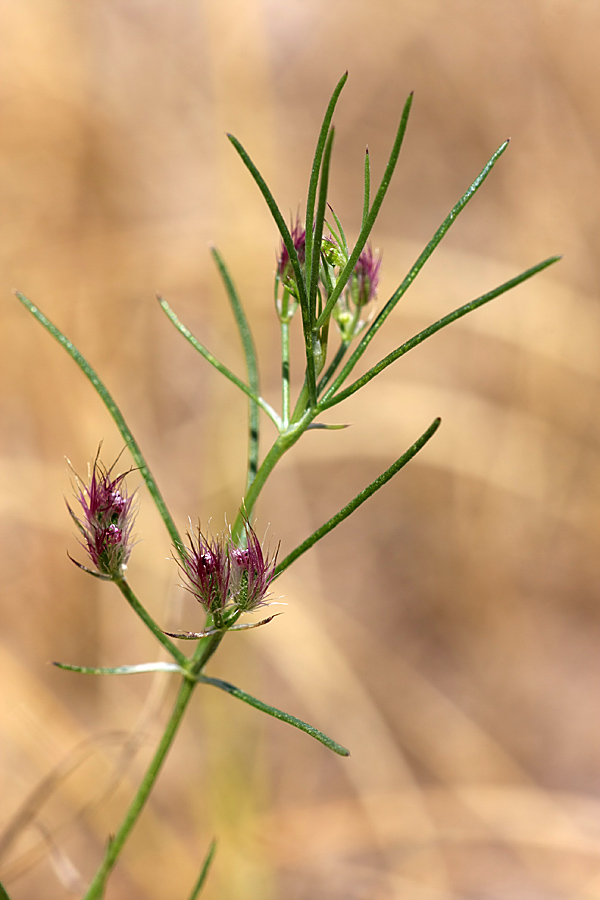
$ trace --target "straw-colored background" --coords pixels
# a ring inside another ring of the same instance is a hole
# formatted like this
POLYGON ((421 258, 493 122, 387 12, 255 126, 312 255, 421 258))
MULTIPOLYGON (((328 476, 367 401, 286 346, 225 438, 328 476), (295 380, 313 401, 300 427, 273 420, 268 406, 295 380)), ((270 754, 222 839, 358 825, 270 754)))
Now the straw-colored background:
MULTIPOLYGON (((599 5, 585 0, 371 0, 86 0, 22 0, 0 6, 0 276, 2 287, 0 434, 0 875, 15 900, 50 900, 80 896, 156 742, 173 693, 168 677, 93 680, 51 669, 48 660, 114 665, 155 659, 157 651, 115 591, 82 575, 66 557, 77 548, 62 496, 70 490, 65 454, 82 473, 102 439, 108 463, 122 445, 104 409, 74 365, 10 295, 22 289, 64 329, 104 376, 142 445, 181 528, 189 515, 219 525, 236 510, 243 482, 246 402, 179 339, 153 299, 161 291, 200 338, 241 373, 243 364, 229 309, 209 258, 210 240, 222 249, 255 324, 267 397, 276 403, 277 335, 271 296, 277 238, 271 219, 224 133, 234 131, 259 164, 287 216, 302 208, 312 149, 329 93, 346 67, 351 74, 338 114, 331 201, 353 237, 360 219, 362 154, 368 142, 375 176, 381 173, 405 97, 414 88, 415 103, 400 166, 373 238, 384 255, 382 298, 390 294, 449 209, 505 136, 514 142, 376 342, 371 360, 441 315, 554 252, 566 254, 560 265, 437 336, 391 369, 337 414, 352 429, 309 434, 277 472, 259 507, 259 525, 288 551, 394 460, 439 413, 445 422, 423 455, 277 584, 289 606, 271 626, 229 639, 211 671, 309 720, 352 748, 351 760, 340 760, 301 734, 207 688, 199 690, 158 789, 110 882, 109 900, 184 900, 212 835, 221 842, 206 900, 401 900, 600 898, 600 615, 598 565, 600 315, 598 311, 600 199, 599 5)), ((143 490, 131 581, 162 623, 190 628, 198 611, 180 589, 163 528, 143 490)))

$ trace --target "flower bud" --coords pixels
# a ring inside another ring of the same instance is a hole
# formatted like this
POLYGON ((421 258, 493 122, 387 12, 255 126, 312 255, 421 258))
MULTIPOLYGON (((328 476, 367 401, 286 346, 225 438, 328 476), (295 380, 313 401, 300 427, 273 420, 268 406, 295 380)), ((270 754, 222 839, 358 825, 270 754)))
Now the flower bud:
POLYGON ((370 311, 365 313, 365 307, 369 306, 376 299, 381 263, 381 258, 375 256, 369 243, 362 251, 346 286, 336 305, 333 315, 337 323, 344 341, 349 342, 365 327, 370 317, 370 311))
MULTIPOLYGON (((278 259, 275 284, 276 308, 281 321, 289 321, 293 315, 297 307, 299 296, 296 277, 288 250, 282 240, 278 259), (279 297, 279 284, 283 285, 283 297, 279 297)), ((291 229, 291 238, 301 266, 305 265, 306 237, 305 229, 297 217, 291 229)))

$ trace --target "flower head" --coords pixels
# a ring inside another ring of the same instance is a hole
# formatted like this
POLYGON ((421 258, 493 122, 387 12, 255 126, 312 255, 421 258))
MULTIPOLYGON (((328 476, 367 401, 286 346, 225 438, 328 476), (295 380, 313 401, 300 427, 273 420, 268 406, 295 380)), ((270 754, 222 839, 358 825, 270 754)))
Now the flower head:
POLYGON ((217 614, 221 613, 227 605, 230 580, 230 562, 227 548, 221 536, 213 539, 203 534, 198 524, 196 535, 188 532, 189 546, 182 547, 182 558, 177 561, 186 581, 185 586, 205 608, 208 613, 217 614))
POLYGON ((213 537, 205 536, 198 525, 195 534, 188 533, 188 545, 182 548, 182 558, 176 560, 185 578, 185 587, 191 592, 207 611, 219 619, 226 609, 234 609, 243 612, 251 611, 264 604, 275 569, 275 555, 271 556, 263 552, 259 539, 250 524, 245 523, 246 547, 237 547, 228 533, 213 537))
POLYGON ((93 564, 101 575, 112 579, 121 577, 129 559, 132 547, 132 530, 136 514, 133 496, 128 494, 125 483, 127 472, 113 477, 112 472, 117 461, 107 470, 100 461, 98 452, 89 479, 89 483, 84 485, 76 475, 77 491, 77 498, 82 510, 81 518, 77 517, 67 502, 67 507, 82 536, 81 544, 87 552, 93 564))
POLYGON ((266 605, 265 599, 274 576, 276 559, 276 553, 271 556, 264 554, 259 539, 250 525, 246 523, 245 527, 246 537, 246 547, 242 549, 231 545, 229 549, 231 572, 231 588, 235 606, 242 612, 254 610, 260 606, 266 605))
POLYGON ((367 244, 361 253, 356 264, 347 289, 351 295, 352 302, 358 307, 364 307, 376 298, 379 281, 379 273, 381 265, 381 258, 374 255, 371 245, 367 244))

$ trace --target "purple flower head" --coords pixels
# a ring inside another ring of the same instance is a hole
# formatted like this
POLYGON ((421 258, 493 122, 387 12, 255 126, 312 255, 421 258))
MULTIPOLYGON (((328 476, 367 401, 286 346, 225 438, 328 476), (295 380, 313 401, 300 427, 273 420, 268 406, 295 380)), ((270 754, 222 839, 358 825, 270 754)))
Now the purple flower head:
POLYGON ((233 603, 242 612, 250 611, 266 604, 266 599, 270 585, 274 577, 277 552, 270 556, 264 554, 258 537, 247 521, 245 525, 246 541, 246 548, 238 548, 230 544, 229 552, 231 569, 231 590, 233 603))
POLYGON ((230 561, 227 548, 221 536, 216 538, 205 536, 198 525, 195 535, 188 532, 189 545, 182 548, 184 558, 176 560, 186 580, 185 586, 205 608, 208 613, 219 615, 227 606, 230 582, 230 561))
MULTIPOLYGON (((291 236, 294 247, 298 255, 300 264, 304 266, 305 260, 306 238, 305 228, 302 225, 297 215, 296 220, 291 229, 291 236)), ((288 250, 282 240, 277 267, 277 276, 285 283, 289 279, 294 277, 293 270, 288 250)))
POLYGON ((242 548, 235 546, 229 533, 213 537, 205 536, 198 525, 195 535, 188 533, 188 545, 183 547, 183 558, 176 560, 185 578, 185 586, 215 619, 215 624, 219 623, 224 612, 229 609, 247 612, 265 604, 265 599, 274 576, 275 556, 264 554, 259 540, 250 525, 245 523, 246 546, 242 548))
POLYGON ((374 255, 371 245, 367 244, 361 253, 355 266, 348 288, 354 305, 362 308, 375 299, 377 292, 381 262, 381 258, 374 255))
POLYGON ((100 461, 99 450, 89 477, 89 484, 84 484, 75 476, 78 489, 77 498, 82 510, 82 518, 77 517, 67 502, 68 509, 82 536, 81 544, 87 552, 93 564, 101 575, 113 579, 121 577, 127 565, 132 547, 132 530, 136 514, 133 496, 128 495, 125 483, 127 472, 113 477, 112 472, 117 461, 107 470, 100 461))

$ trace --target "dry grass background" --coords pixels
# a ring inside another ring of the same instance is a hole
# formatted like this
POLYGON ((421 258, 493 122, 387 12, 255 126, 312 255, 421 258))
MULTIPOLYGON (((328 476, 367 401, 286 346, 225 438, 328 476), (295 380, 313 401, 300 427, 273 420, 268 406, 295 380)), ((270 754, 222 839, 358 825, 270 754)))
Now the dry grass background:
MULTIPOLYGON (((68 489, 65 453, 82 472, 102 438, 108 460, 121 443, 99 401, 71 362, 10 296, 17 287, 44 307, 104 375, 146 452, 177 520, 232 517, 242 489, 245 403, 181 342, 154 302, 159 290, 209 346, 239 370, 242 359, 226 302, 210 262, 207 243, 214 239, 227 260, 255 323, 267 396, 276 398, 276 327, 270 303, 277 234, 255 188, 223 134, 234 131, 260 165, 286 213, 302 204, 315 136, 330 90, 346 67, 351 74, 338 111, 332 194, 334 206, 353 235, 359 223, 361 157, 368 142, 376 174, 381 171, 406 94, 415 89, 413 113, 400 165, 373 239, 384 255, 383 297, 392 291, 428 238, 494 149, 510 134, 514 143, 405 299, 373 352, 381 354, 434 318, 553 252, 566 254, 560 265, 442 333, 391 369, 340 414, 353 429, 309 435, 277 472, 259 507, 259 524, 290 548, 381 471, 440 413, 444 426, 419 458, 279 583, 289 606, 271 627, 230 639, 212 670, 319 726, 353 749, 351 760, 338 760, 307 738, 223 696, 200 690, 158 788, 110 884, 109 900, 185 898, 212 834, 221 841, 206 900, 411 900, 600 899, 600 606, 598 602, 600 314, 598 310, 600 187, 599 5, 585 0, 479 3, 469 0, 179 0, 86 0, 22 0, 0 6, 0 245, 2 301, 0 424, 0 875, 15 900, 52 900, 80 895, 155 743, 173 693, 168 678, 88 679, 51 669, 47 660, 109 665, 155 658, 156 651, 115 592, 82 576, 64 554, 76 546, 62 496, 68 489)), ((131 578, 160 621, 189 626, 195 611, 179 589, 162 526, 144 495, 131 578)))

